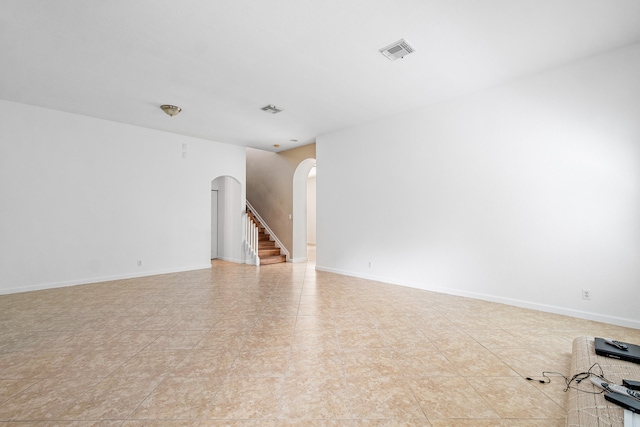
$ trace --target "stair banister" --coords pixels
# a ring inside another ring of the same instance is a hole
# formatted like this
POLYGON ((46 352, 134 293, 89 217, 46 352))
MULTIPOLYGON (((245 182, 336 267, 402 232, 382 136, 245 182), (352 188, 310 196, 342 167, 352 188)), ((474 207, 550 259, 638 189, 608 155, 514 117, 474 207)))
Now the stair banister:
MULTIPOLYGON (((258 220, 268 233, 273 239, 281 251, 286 257, 287 261, 291 260, 289 252, 276 235, 268 226, 267 224, 253 207, 247 199, 246 201, 246 205, 251 212, 254 217, 258 220)), ((257 253, 257 249, 258 245, 256 236, 256 255, 257 253)))
POLYGON ((251 264, 260 265, 260 259, 258 253, 258 228, 247 213, 244 213, 245 244, 245 249, 248 251, 251 258, 251 264))

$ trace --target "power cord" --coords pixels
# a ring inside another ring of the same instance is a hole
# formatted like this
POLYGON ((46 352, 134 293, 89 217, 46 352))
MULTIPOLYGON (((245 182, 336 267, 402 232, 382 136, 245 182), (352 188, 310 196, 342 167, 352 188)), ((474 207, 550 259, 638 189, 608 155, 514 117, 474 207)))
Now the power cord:
POLYGON ((578 373, 569 378, 563 374, 558 372, 543 371, 541 376, 545 379, 538 379, 531 377, 526 377, 526 380, 531 381, 537 381, 543 384, 547 384, 551 382, 550 375, 554 376, 558 376, 564 379, 566 386, 563 391, 566 392, 571 388, 584 393, 593 394, 599 394, 604 393, 604 389, 596 392, 584 390, 572 385, 574 382, 578 384, 589 377, 594 376, 599 378, 606 382, 610 383, 613 382, 605 378, 604 373, 601 366, 596 362, 590 367, 588 371, 578 373), (598 373, 594 372, 594 368, 597 368, 598 373))

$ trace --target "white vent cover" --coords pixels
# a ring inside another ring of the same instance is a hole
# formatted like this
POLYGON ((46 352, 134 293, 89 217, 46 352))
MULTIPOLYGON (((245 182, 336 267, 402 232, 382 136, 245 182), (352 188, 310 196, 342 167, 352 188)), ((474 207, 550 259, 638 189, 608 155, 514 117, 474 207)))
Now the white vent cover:
POLYGON ((271 114, 276 114, 282 111, 284 111, 283 110, 273 105, 268 105, 260 109, 264 110, 262 111, 273 113, 271 114))
POLYGON ((408 44, 404 39, 402 39, 394 43, 379 50, 382 54, 392 61, 403 57, 415 51, 415 49, 408 44))

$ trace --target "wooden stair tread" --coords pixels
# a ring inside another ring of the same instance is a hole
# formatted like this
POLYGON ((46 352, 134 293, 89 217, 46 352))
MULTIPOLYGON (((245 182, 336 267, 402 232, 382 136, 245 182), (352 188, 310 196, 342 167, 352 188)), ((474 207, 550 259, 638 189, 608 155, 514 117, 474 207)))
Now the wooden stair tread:
POLYGON ((260 257, 260 265, 267 265, 286 262, 286 256, 284 255, 277 255, 279 256, 260 257))
POLYGON ((280 250, 279 248, 275 248, 273 249, 263 250, 259 250, 259 254, 258 254, 261 259, 264 257, 273 256, 278 256, 282 254, 280 254, 280 250))
POLYGON ((275 241, 272 241, 264 226, 260 223, 249 209, 247 209, 247 213, 253 222, 255 223, 258 228, 258 256, 260 259, 260 265, 267 265, 286 262, 286 255, 281 254, 280 248, 276 246, 275 241))

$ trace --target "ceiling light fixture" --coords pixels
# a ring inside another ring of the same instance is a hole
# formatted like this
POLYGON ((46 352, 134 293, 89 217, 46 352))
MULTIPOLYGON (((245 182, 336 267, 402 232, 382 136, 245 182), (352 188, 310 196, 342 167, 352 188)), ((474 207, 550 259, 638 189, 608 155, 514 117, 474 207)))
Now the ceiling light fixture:
POLYGON ((273 113, 271 114, 276 114, 283 111, 283 110, 271 104, 261 108, 262 111, 273 113))
POLYGON ((404 39, 400 39, 400 40, 385 47, 378 50, 386 57, 392 61, 403 57, 415 51, 415 49, 408 44, 404 39))
POLYGON ((160 108, 168 115, 172 117, 180 113, 182 110, 180 107, 172 105, 161 105, 160 108))

